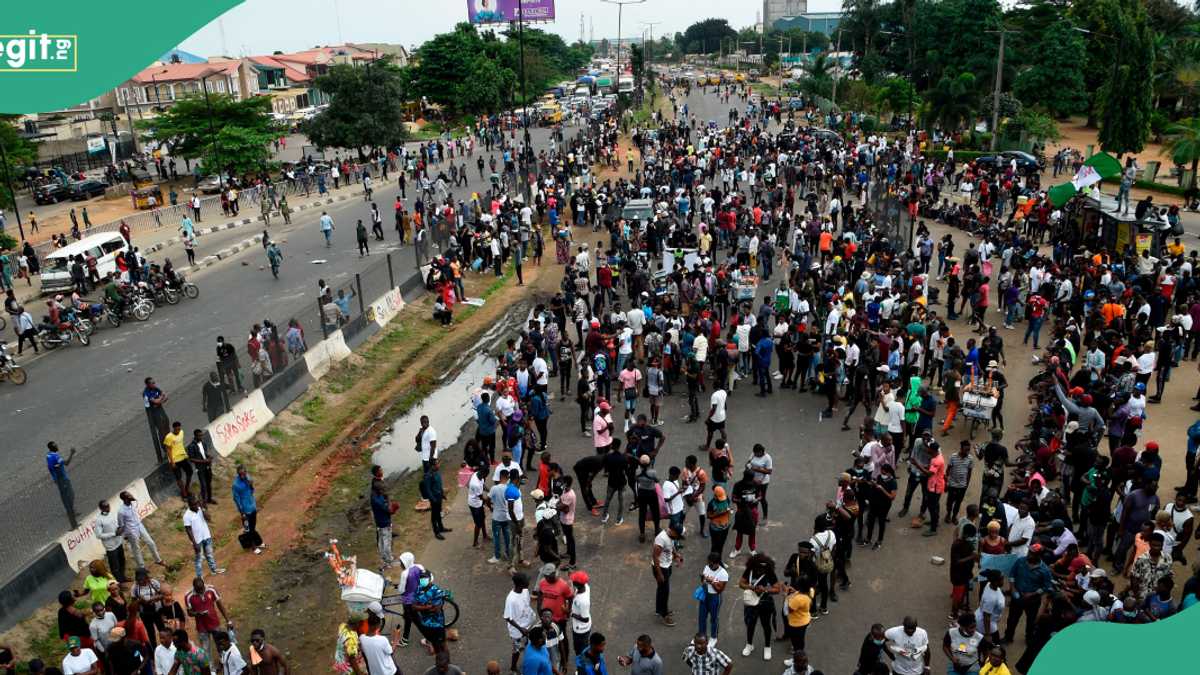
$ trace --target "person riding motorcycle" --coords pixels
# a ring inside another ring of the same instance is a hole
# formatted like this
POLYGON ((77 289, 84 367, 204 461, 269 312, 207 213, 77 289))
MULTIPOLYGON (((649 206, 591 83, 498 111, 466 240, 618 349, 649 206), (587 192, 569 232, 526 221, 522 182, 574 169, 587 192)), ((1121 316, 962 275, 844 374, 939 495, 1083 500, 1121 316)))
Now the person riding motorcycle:
POLYGON ((106 278, 107 283, 104 288, 104 300, 119 317, 124 317, 126 302, 125 293, 114 277, 109 274, 106 278))
POLYGON ((176 272, 173 264, 170 259, 166 259, 162 268, 162 274, 167 286, 174 290, 179 291, 182 287, 183 281, 176 272))

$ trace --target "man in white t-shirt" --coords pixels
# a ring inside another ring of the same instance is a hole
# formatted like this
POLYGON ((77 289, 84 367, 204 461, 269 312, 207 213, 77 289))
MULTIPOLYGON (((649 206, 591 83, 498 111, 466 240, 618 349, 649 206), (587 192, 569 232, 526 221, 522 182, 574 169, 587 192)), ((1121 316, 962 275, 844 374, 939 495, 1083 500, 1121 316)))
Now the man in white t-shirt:
POLYGON ((509 592, 505 600, 503 617, 511 642, 511 663, 510 672, 519 672, 517 668, 518 660, 524 647, 524 639, 527 632, 534 624, 536 620, 536 614, 531 604, 528 577, 523 573, 512 574, 513 590, 509 592))
POLYGON ((484 504, 484 496, 487 491, 486 481, 488 468, 486 462, 482 462, 471 476, 468 482, 467 503, 474 523, 473 542, 473 547, 478 545, 481 532, 485 542, 489 540, 486 523, 486 512, 484 504))
POLYGON ((154 675, 168 675, 174 665, 175 661, 176 648, 173 643, 173 632, 166 630, 160 630, 158 634, 159 643, 156 647, 154 653, 154 675))
POLYGON ((662 498, 667 508, 667 513, 670 521, 682 532, 686 505, 680 483, 681 471, 679 467, 671 466, 668 473, 668 480, 662 484, 662 498))
POLYGON ((438 458, 439 452, 437 445, 437 433, 435 429, 430 426, 430 422, 428 416, 422 415, 420 419, 420 429, 417 435, 417 447, 421 459, 423 471, 428 472, 432 461, 438 458))
POLYGON ((571 601, 570 612, 572 639, 573 647, 577 655, 589 647, 589 639, 592 628, 592 623, 590 607, 590 596, 589 577, 585 571, 574 571, 570 577, 574 592, 571 601))
POLYGON ((91 672, 92 668, 100 660, 91 648, 82 648, 80 638, 73 636, 68 639, 67 645, 70 653, 63 657, 61 668, 64 675, 72 675, 83 674, 91 672))
POLYGON ((1008 542, 1011 546, 1010 552, 1019 558, 1026 556, 1036 527, 1036 523, 1030 514, 1029 505, 1023 501, 1017 507, 1018 518, 1011 522, 1009 526, 1008 542))
POLYGON ((218 568, 215 558, 212 534, 208 524, 206 515, 200 504, 198 497, 193 495, 188 498, 188 507, 183 516, 183 526, 194 548, 194 568, 196 577, 202 577, 202 557, 206 559, 212 574, 221 574, 225 573, 225 568, 218 568))
POLYGON ((360 650, 367 662, 369 672, 373 675, 395 675, 398 671, 394 659, 394 651, 400 637, 398 633, 394 642, 384 635, 379 634, 382 628, 382 619, 372 613, 368 613, 367 621, 368 625, 367 633, 359 637, 360 650))
POLYGON ((727 441, 727 435, 725 430, 727 413, 726 408, 728 394, 722 387, 722 383, 714 383, 716 387, 710 397, 710 409, 706 421, 707 434, 705 447, 710 446, 715 432, 719 431, 722 439, 727 441))
POLYGON ((681 556, 677 553, 674 541, 681 538, 681 532, 674 523, 669 523, 667 527, 661 530, 654 538, 652 552, 652 559, 653 571, 657 585, 655 602, 656 612, 664 624, 669 627, 675 625, 669 605, 671 571, 673 563, 682 561, 681 556))
POLYGON ((926 631, 918 626, 915 618, 909 616, 904 618, 902 625, 893 627, 885 631, 884 653, 892 659, 891 669, 895 675, 922 675, 929 666, 930 658, 928 635, 926 631))

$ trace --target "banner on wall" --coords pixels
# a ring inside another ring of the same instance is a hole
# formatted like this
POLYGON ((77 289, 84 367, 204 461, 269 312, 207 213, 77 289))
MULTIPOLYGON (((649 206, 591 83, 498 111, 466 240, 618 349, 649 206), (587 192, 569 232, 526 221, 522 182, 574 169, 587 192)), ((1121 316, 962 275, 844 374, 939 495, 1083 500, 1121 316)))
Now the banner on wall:
MULTIPOLYGON (((99 537, 94 531, 95 521, 100 514, 97 508, 80 519, 80 526, 68 532, 59 538, 59 542, 63 549, 71 569, 77 571, 83 569, 93 560, 105 558, 105 549, 99 537)), ((136 509, 140 518, 144 519, 156 511, 157 506, 151 498, 144 480, 140 479, 128 485, 121 491, 111 496, 107 501, 114 511, 122 506, 119 496, 120 492, 128 491, 134 496, 136 509)))

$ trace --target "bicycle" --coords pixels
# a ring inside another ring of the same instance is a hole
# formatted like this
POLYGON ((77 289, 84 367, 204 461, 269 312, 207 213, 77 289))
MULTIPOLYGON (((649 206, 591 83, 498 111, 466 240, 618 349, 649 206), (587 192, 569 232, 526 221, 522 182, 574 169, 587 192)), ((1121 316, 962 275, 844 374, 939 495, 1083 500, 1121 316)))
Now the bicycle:
MULTIPOLYGON (((459 618, 460 610, 456 602, 450 597, 443 598, 443 607, 444 627, 449 628, 456 624, 459 618)), ((403 616, 402 601, 402 594, 398 593, 383 596, 380 602, 385 612, 398 616, 403 616), (390 609, 396 606, 400 606, 400 609, 390 609)), ((399 589, 398 585, 392 584, 393 588, 399 589)))

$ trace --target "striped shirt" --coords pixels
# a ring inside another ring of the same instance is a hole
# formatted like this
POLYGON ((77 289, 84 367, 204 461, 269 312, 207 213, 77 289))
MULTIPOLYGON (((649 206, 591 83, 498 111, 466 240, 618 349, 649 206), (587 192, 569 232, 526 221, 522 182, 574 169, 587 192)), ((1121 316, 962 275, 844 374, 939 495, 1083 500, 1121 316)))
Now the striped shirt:
POLYGON ((719 675, 731 661, 729 656, 714 647, 709 646, 704 654, 699 654, 691 644, 685 650, 683 660, 689 667, 693 675, 719 675))
POLYGON ((949 487, 956 488, 967 488, 971 470, 973 466, 973 458, 969 455, 964 457, 956 453, 949 457, 947 473, 947 483, 949 487))

